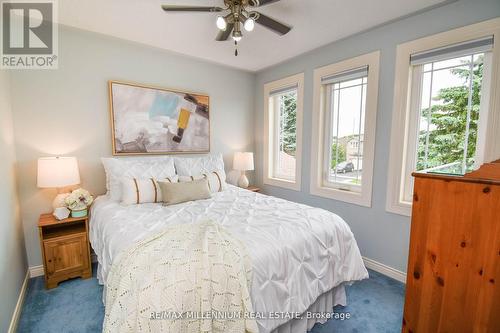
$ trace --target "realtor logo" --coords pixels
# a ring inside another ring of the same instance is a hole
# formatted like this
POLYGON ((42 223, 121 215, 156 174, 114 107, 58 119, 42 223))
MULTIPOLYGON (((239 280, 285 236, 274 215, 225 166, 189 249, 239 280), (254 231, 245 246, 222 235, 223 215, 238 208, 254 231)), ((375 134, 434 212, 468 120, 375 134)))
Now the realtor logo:
POLYGON ((5 69, 57 69, 57 58, 58 44, 57 23, 57 8, 55 0, 41 0, 37 1, 13 0, 1 2, 1 59, 0 68, 5 69))

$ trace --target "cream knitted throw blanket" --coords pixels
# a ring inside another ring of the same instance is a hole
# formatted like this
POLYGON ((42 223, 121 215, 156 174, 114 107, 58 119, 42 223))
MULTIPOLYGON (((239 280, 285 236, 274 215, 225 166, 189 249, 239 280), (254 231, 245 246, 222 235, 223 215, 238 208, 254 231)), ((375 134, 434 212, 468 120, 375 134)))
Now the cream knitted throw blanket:
POLYGON ((193 224, 176 225, 147 240, 142 241, 123 253, 118 261, 113 266, 107 280, 106 306, 103 332, 160 332, 187 333, 211 332, 258 333, 257 323, 250 315, 253 311, 249 293, 251 278, 251 264, 243 244, 231 236, 222 226, 210 221, 193 224))

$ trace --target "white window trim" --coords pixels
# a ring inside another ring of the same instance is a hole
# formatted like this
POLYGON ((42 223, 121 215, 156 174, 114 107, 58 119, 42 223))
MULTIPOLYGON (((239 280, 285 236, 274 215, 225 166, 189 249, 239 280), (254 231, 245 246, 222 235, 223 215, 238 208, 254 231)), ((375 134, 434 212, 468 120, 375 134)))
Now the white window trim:
POLYGON ((302 137, 303 119, 304 78, 304 73, 301 73, 268 83, 264 85, 264 156, 263 160, 264 164, 263 183, 269 185, 281 187, 298 191, 302 190, 301 189, 302 137), (295 180, 287 180, 272 177, 272 167, 270 163, 273 161, 272 150, 268 149, 273 135, 273 130, 269 125, 270 110, 269 109, 269 98, 271 92, 280 89, 293 86, 297 86, 296 132, 296 161, 295 180))
POLYGON ((449 45, 489 36, 494 36, 494 43, 492 53, 491 76, 487 79, 491 81, 490 90, 490 97, 487 103, 489 109, 487 122, 485 146, 480 152, 485 162, 500 158, 500 42, 500 18, 496 18, 486 21, 430 36, 398 45, 397 50, 396 67, 394 85, 394 97, 392 121, 390 155, 388 171, 386 210, 393 213, 409 216, 411 215, 411 203, 401 200, 403 196, 403 186, 402 182, 405 177, 406 158, 407 154, 406 150, 409 132, 410 97, 411 67, 409 63, 411 54, 449 45))
POLYGON ((310 193, 314 195, 364 206, 371 207, 372 193, 372 185, 375 143, 376 120, 377 108, 380 52, 376 51, 371 53, 363 55, 323 67, 319 68, 314 71, 314 85, 311 154, 311 174, 310 193), (337 74, 349 70, 367 65, 369 68, 366 99, 364 133, 362 184, 360 192, 349 191, 328 187, 322 185, 323 170, 324 166, 323 159, 324 146, 325 142, 324 137, 325 132, 324 123, 326 115, 326 110, 324 100, 324 89, 320 78, 337 74))

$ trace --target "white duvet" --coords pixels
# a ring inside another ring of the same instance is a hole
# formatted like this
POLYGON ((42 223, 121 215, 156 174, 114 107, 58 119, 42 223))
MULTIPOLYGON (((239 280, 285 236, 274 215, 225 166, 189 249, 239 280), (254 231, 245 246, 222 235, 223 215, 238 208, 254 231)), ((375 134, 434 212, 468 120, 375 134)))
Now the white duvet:
POLYGON ((267 316, 272 312, 274 319, 257 319, 260 332, 269 332, 288 321, 289 317, 278 315, 285 312, 302 313, 322 294, 344 283, 364 279, 368 277, 356 242, 347 224, 337 215, 327 211, 248 191, 229 185, 227 190, 214 194, 211 199, 195 201, 172 206, 163 206, 159 204, 147 204, 123 206, 105 196, 99 197, 92 207, 90 226, 90 240, 99 260, 98 277, 100 283, 105 283, 112 264, 122 252, 137 242, 158 233, 170 225, 182 223, 192 223, 209 219, 221 224, 236 238, 244 243, 252 261, 253 275, 251 290, 251 296, 254 312, 267 316))

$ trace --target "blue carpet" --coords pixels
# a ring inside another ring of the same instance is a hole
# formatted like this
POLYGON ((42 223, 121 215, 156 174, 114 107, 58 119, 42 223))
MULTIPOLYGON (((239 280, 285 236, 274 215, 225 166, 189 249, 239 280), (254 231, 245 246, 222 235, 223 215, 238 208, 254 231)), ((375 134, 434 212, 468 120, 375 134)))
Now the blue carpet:
MULTIPOLYGON (((39 277, 30 279, 28 288, 17 332, 58 332, 62 333, 85 332, 100 332, 104 315, 104 307, 101 300, 103 287, 98 285, 94 268, 94 278, 85 280, 75 279, 61 283, 57 288, 50 290, 45 290, 43 277, 39 277)), ((347 289, 348 307, 335 307, 334 312, 350 313, 350 320, 337 320, 331 319, 324 324, 316 324, 311 332, 316 333, 346 332, 355 333, 378 332, 400 332, 404 299, 404 284, 370 270, 370 279, 355 283, 347 289)))

